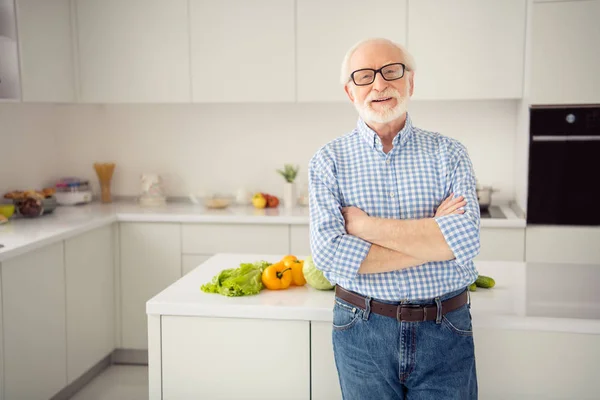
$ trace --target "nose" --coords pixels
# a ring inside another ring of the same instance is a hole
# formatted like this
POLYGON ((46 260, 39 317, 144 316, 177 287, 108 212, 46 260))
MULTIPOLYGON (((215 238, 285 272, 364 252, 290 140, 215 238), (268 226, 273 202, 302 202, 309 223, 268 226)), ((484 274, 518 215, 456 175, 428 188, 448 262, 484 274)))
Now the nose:
POLYGON ((375 79, 372 85, 372 88, 380 92, 386 89, 389 85, 389 83, 385 80, 381 74, 381 72, 377 72, 375 76, 375 79))

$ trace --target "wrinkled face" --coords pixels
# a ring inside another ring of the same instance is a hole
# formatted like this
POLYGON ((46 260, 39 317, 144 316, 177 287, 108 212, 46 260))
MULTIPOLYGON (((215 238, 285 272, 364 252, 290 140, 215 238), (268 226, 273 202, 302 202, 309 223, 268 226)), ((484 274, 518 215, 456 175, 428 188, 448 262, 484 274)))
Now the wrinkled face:
MULTIPOLYGON (((346 92, 363 120, 375 123, 385 124, 400 118, 406 111, 409 99, 413 91, 413 73, 405 70, 403 78, 392 80, 383 79, 382 73, 388 78, 395 76, 395 66, 391 66, 376 74, 373 83, 363 86, 358 86, 351 79, 345 87, 346 92)), ((405 62, 399 49, 387 43, 372 42, 363 45, 355 51, 350 60, 350 72, 357 71, 365 68, 378 69, 390 64, 405 62)), ((365 75, 358 71, 355 78, 359 84, 361 79, 365 79, 365 75)), ((366 72, 367 79, 370 72, 366 72)))

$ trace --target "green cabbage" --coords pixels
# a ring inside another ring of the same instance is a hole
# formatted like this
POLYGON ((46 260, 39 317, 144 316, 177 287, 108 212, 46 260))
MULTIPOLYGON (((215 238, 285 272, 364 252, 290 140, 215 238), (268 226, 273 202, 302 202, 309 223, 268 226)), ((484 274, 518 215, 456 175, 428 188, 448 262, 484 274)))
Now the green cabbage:
POLYGON ((308 284, 314 288, 320 290, 331 290, 335 287, 328 281, 320 270, 316 268, 311 256, 309 256, 304 260, 303 271, 304 276, 308 284))
POLYGON ((271 264, 265 261, 259 261, 255 263, 242 263, 239 268, 233 269, 227 269, 222 271, 213 277, 212 281, 201 286, 202 291, 208 293, 217 293, 222 295, 231 297, 238 296, 253 295, 258 294, 263 288, 262 279, 262 274, 265 268, 271 264))

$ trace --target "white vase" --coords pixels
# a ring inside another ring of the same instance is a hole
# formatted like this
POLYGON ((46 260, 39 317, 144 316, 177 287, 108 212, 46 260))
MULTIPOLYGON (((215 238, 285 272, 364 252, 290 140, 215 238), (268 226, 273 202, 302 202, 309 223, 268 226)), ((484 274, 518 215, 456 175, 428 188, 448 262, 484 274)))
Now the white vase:
POLYGON ((287 209, 292 209, 296 204, 296 192, 295 183, 291 183, 287 182, 285 183, 284 184, 284 192, 283 199, 284 207, 287 209))

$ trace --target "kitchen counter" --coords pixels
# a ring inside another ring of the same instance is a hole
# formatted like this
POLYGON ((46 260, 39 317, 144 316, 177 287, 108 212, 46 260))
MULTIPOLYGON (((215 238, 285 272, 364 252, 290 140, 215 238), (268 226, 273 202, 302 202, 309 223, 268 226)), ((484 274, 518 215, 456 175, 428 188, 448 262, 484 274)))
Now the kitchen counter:
MULTIPOLYGON (((596 334, 600 334, 600 294, 594 286, 600 281, 600 269, 587 265, 540 264, 536 263, 478 261, 476 266, 480 274, 493 277, 497 285, 491 289, 480 289, 471 293, 473 322, 474 328, 490 328, 596 334)), ((146 307, 147 314, 155 315, 214 317, 316 321, 332 322, 333 291, 319 291, 308 286, 291 288, 281 291, 263 290, 259 295, 233 298, 201 292, 200 287, 223 269, 237 267, 242 262, 252 262, 260 260, 275 262, 280 259, 281 255, 231 254, 218 254, 208 260, 148 301, 146 307)))
MULTIPOLYGON (((309 221, 309 212, 307 207, 297 207, 289 211, 282 207, 261 210, 251 207, 236 206, 221 210, 211 210, 199 205, 188 203, 173 202, 161 207, 143 207, 132 201, 120 201, 110 204, 94 203, 82 206, 68 207, 59 207, 51 214, 37 218, 29 219, 18 217, 12 219, 6 224, 0 226, 0 244, 4 246, 0 250, 0 261, 13 257, 44 246, 114 222, 156 222, 189 223, 276 224, 307 225, 309 221)), ((499 207, 507 218, 481 218, 481 228, 525 228, 525 220, 517 216, 509 206, 499 207)))

